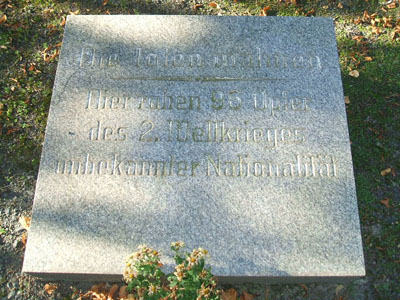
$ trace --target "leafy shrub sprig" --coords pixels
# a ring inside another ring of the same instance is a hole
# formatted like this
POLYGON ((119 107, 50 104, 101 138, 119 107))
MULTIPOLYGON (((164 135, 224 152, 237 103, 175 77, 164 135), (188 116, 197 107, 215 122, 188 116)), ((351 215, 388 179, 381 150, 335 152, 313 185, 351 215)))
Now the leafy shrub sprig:
POLYGON ((186 245, 182 242, 175 242, 171 244, 171 249, 174 253, 174 258, 176 265, 173 273, 166 275, 161 269, 162 265, 159 252, 147 246, 139 246, 138 251, 133 253, 128 257, 124 274, 124 278, 128 285, 128 291, 134 294, 137 300, 178 300, 182 299, 211 300, 220 300, 220 291, 216 287, 216 282, 210 268, 205 266, 205 259, 208 255, 208 251, 202 248, 195 249, 191 252, 186 252, 182 250, 186 245))

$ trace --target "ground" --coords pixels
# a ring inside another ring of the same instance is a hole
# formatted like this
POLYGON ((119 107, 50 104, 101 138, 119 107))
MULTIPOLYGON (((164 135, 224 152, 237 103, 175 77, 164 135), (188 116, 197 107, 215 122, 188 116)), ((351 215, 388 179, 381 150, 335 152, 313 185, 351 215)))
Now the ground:
POLYGON ((71 14, 194 14, 249 15, 325 16, 334 18, 338 45, 352 149, 367 273, 365 278, 345 284, 241 285, 223 287, 233 287, 240 292, 245 291, 254 295, 256 299, 386 299, 400 299, 400 222, 400 181, 397 173, 400 167, 400 1, 363 0, 277 1, 256 0, 250 1, 129 0, 92 0, 84 1, 22 0, 14 1, 0 0, 0 212, 0 299, 75 299, 90 289, 89 284, 81 283, 58 282, 54 292, 51 284, 20 274, 27 234, 20 217, 30 216, 47 115, 66 15, 71 14))

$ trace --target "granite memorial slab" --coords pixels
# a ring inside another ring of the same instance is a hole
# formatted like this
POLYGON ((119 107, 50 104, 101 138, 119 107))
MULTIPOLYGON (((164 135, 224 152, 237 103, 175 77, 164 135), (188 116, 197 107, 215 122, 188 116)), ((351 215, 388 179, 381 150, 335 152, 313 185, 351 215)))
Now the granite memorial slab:
POLYGON ((189 249, 202 246, 210 251, 212 272, 223 280, 286 282, 358 278, 365 275, 356 193, 345 108, 333 21, 327 18, 179 16, 68 16, 53 92, 34 201, 32 221, 24 259, 23 272, 45 278, 104 280, 121 279, 125 257, 144 243, 167 255, 166 268, 173 261, 168 247, 172 241, 185 241, 189 249))

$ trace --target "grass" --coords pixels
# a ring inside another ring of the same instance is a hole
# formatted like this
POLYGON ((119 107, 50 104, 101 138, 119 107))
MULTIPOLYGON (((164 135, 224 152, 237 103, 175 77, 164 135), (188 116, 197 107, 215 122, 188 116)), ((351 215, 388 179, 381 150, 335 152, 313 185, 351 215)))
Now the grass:
POLYGON ((313 1, 300 1, 295 5, 274 1, 239 1, 216 0, 217 7, 213 7, 206 1, 200 6, 177 4, 170 0, 160 5, 146 0, 94 1, 58 1, 21 0, 17 1, 0 1, 0 17, 7 16, 0 26, 0 141, 0 193, 6 190, 9 182, 27 173, 36 174, 39 165, 40 155, 57 62, 57 56, 63 32, 63 18, 68 14, 211 14, 234 15, 258 15, 267 6, 267 15, 288 16, 327 16, 335 19, 344 91, 350 102, 347 106, 347 110, 359 205, 368 278, 376 299, 393 299, 400 294, 398 280, 400 273, 400 247, 398 239, 400 228, 399 220, 400 186, 399 181, 400 159, 400 32, 395 32, 399 26, 400 7, 394 0, 395 8, 390 8, 382 1, 333 1, 329 0, 313 1), (378 224, 382 230, 375 235, 370 229, 378 224), (349 75, 350 70, 356 70, 360 73, 358 79, 349 75), (383 177, 380 172, 389 167, 392 171, 383 177), (380 202, 384 199, 390 199, 388 208, 380 202))

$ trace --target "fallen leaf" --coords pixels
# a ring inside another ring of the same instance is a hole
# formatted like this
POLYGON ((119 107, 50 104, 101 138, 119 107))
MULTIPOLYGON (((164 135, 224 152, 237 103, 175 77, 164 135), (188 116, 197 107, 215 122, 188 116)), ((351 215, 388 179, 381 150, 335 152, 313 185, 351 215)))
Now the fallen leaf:
POLYGON ((357 70, 353 70, 349 72, 349 75, 355 78, 358 78, 359 76, 359 72, 357 70))
POLYGON ((135 300, 135 298, 133 294, 128 294, 127 299, 128 300, 135 300))
POLYGON ((60 24, 60 26, 64 27, 66 23, 66 19, 63 15, 62 20, 60 24))
POLYGON ((263 8, 263 10, 266 14, 270 9, 271 11, 271 6, 267 6, 263 8))
POLYGON ((388 9, 392 9, 396 8, 396 4, 397 3, 393 2, 391 3, 386 6, 388 9))
POLYGON ((103 0, 102 3, 103 6, 107 5, 109 0, 103 0))
POLYGON ((312 9, 308 11, 305 15, 306 16, 314 15, 316 13, 315 9, 312 9))
POLYGON ((125 289, 127 289, 127 285, 124 285, 123 287, 122 285, 119 291, 119 298, 126 298, 128 294, 127 290, 125 289))
POLYGON ((96 293, 100 293, 104 288, 106 284, 104 283, 98 283, 100 284, 96 284, 91 287, 91 291, 90 292, 96 293))
POLYGON ((204 5, 202 4, 195 4, 194 7, 195 10, 197 10, 204 7, 204 5))
POLYGON ((297 5, 297 0, 290 0, 290 3, 293 5, 297 5))
POLYGON ((327 9, 330 7, 328 5, 325 5, 321 7, 326 10, 327 9))
POLYGON ((305 292, 304 296, 305 298, 308 297, 308 289, 306 285, 304 284, 300 284, 300 285, 303 289, 305 292))
POLYGON ((363 59, 366 61, 372 61, 373 60, 372 57, 368 56, 367 56, 363 59))
POLYGON ((349 96, 345 96, 344 99, 345 104, 350 104, 349 96))
POLYGON ((6 22, 7 20, 7 16, 6 15, 2 15, 0 19, 0 24, 2 24, 6 22))
POLYGON ((355 36, 351 38, 354 40, 359 41, 363 39, 363 36, 355 36))
POLYGON ((260 13, 260 16, 266 16, 268 15, 268 11, 272 8, 269 6, 267 6, 263 8, 260 13))
POLYGON ((389 203, 390 199, 388 198, 385 198, 379 202, 382 203, 386 208, 390 208, 390 204, 389 203))
POLYGON ((391 173, 392 168, 391 170, 391 168, 387 168, 387 169, 381 171, 381 176, 385 176, 390 173, 391 173))
POLYGON ((252 295, 248 293, 245 291, 244 291, 241 297, 241 300, 252 300, 254 299, 254 295, 252 295))
POLYGON ((224 300, 237 300, 237 291, 234 289, 232 288, 226 291, 222 291, 221 295, 221 299, 224 300))
POLYGON ((337 6, 338 8, 343 9, 343 5, 340 1, 337 6))
POLYGON ((118 289, 120 287, 116 284, 114 284, 111 288, 109 292, 108 293, 108 297, 113 298, 114 296, 114 295, 118 289))
POLYGON ((27 242, 27 235, 25 231, 22 235, 21 241, 25 246, 27 242))
POLYGON ((363 16, 363 21, 369 20, 370 17, 367 11, 364 11, 363 16))
POLYGON ((26 230, 29 230, 31 221, 31 218, 26 216, 22 216, 19 218, 19 222, 22 227, 26 230))
POLYGON ((212 3, 209 3, 209 6, 213 8, 217 8, 218 6, 218 4, 214 2, 210 2, 212 3))
POLYGON ((44 287, 45 291, 50 295, 52 295, 57 288, 57 285, 51 284, 46 284, 44 287))
POLYGON ((74 15, 78 15, 80 11, 79 9, 78 9, 74 11, 70 11, 70 14, 74 15))

